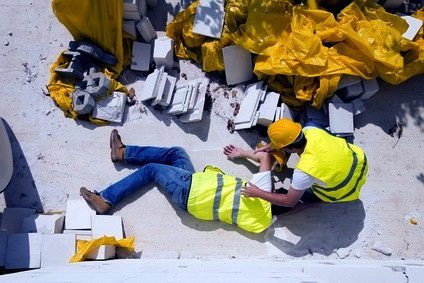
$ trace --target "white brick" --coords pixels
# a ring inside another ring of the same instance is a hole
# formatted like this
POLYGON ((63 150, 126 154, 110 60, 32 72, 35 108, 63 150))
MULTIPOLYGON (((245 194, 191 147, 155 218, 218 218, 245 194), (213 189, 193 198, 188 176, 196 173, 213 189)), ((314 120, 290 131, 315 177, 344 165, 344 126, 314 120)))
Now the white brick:
POLYGON ((186 85, 182 85, 184 86, 179 86, 177 87, 172 100, 171 105, 168 111, 169 114, 174 115, 180 114, 183 113, 184 108, 186 104, 186 101, 191 93, 191 92, 190 88, 186 85))
POLYGON ((354 130, 353 119, 353 109, 352 104, 340 103, 329 103, 329 123, 330 131, 335 134, 352 134, 354 130))
POLYGON ((281 103, 280 109, 280 119, 285 118, 293 120, 294 116, 294 115, 293 111, 289 108, 289 106, 284 103, 281 103))
POLYGON ((244 124, 252 122, 259 103, 259 101, 262 95, 263 90, 262 89, 263 85, 262 81, 257 83, 251 84, 246 87, 245 94, 240 106, 240 110, 234 121, 236 125, 237 124, 244 124))
POLYGON ((104 120, 117 123, 122 123, 124 116, 126 104, 127 96, 123 93, 117 92, 113 92, 108 96, 96 102, 96 106, 93 110, 92 116, 95 118, 104 120))
POLYGON ((166 107, 170 104, 172 99, 174 90, 175 88, 175 84, 177 79, 175 77, 171 76, 168 75, 166 78, 166 82, 162 97, 161 101, 159 103, 160 106, 166 107))
MULTIPOLYGON (((112 216, 99 215, 95 216, 92 216, 92 238, 99 238, 104 236, 113 237, 118 240, 123 238, 122 219, 120 216, 112 216)), ((115 256, 116 250, 115 246, 109 245, 103 245, 94 250, 87 255, 87 259, 95 259, 100 260, 114 258, 115 256)))
POLYGON ((125 32, 129 33, 133 38, 137 38, 136 27, 135 21, 123 21, 122 28, 125 32))
POLYGON ((51 234, 49 235, 43 235, 41 254, 41 267, 56 266, 69 264, 69 259, 75 254, 76 250, 76 238, 75 234, 51 234))
POLYGON ((278 93, 274 92, 268 92, 265 97, 264 101, 260 104, 258 109, 259 115, 258 122, 256 122, 260 125, 267 126, 273 122, 275 117, 276 108, 277 108, 280 95, 278 93))
POLYGON ((147 43, 133 42, 132 53, 132 57, 131 68, 132 70, 145 71, 149 71, 150 67, 151 59, 151 44, 147 43))
POLYGON ((0 267, 4 267, 5 265, 6 256, 7 242, 8 236, 7 231, 1 230, 0 231, 0 267))
POLYGON ((229 46, 222 48, 223 57, 224 61, 225 69, 226 80, 228 85, 232 85, 247 81, 253 78, 253 69, 252 64, 251 53, 243 48, 239 46, 233 46, 229 46))
POLYGON ((17 233, 15 234, 9 234, 8 236, 6 258, 6 262, 5 269, 10 269, 40 268, 42 239, 42 234, 38 233, 17 233))
POLYGON ((338 89, 347 88, 345 87, 351 86, 357 84, 361 82, 361 78, 357 76, 346 75, 342 75, 338 85, 338 89))
POLYGON ((163 74, 160 78, 160 79, 157 83, 156 94, 157 92, 156 96, 152 102, 151 105, 157 105, 162 100, 167 82, 167 80, 168 74, 165 72, 163 72, 163 74))
POLYGON ((154 48, 153 57, 156 64, 158 66, 164 65, 166 69, 172 69, 174 63, 173 56, 173 40, 167 37, 159 37, 161 38, 157 38, 154 42, 154 48))
POLYGON ((180 121, 184 123, 195 122, 200 121, 202 120, 203 112, 205 101, 207 86, 210 80, 206 79, 198 79, 198 81, 196 84, 197 93, 195 101, 194 107, 186 113, 180 117, 180 121))
POLYGON ((23 208, 5 208, 3 212, 1 227, 2 230, 7 230, 8 233, 17 233, 21 232, 23 220, 27 217, 35 214, 35 209, 23 208))
POLYGON ((196 10, 195 19, 194 17, 193 33, 195 33, 215 38, 221 38, 222 31, 224 20, 225 13, 219 9, 215 9, 207 7, 198 6, 196 10))
POLYGON ((360 98, 361 100, 365 100, 370 98, 379 91, 379 88, 378 83, 376 79, 371 79, 373 80, 362 80, 362 84, 364 92, 360 98))
POLYGON ((409 26, 408 29, 402 36, 407 39, 412 40, 413 40, 423 25, 423 21, 419 19, 415 18, 411 16, 404 16, 400 17, 402 18, 407 22, 409 26))
POLYGON ((27 217, 23 220, 21 232, 26 233, 36 233, 49 234, 62 233, 63 228, 64 224, 64 215, 58 214, 48 215, 39 214, 33 215, 27 217))
POLYGON ((144 41, 148 43, 151 43, 153 39, 157 38, 157 34, 150 21, 148 17, 143 17, 143 19, 138 23, 136 27, 144 41))
POLYGON ((87 204, 85 200, 81 199, 69 199, 67 202, 65 220, 65 229, 91 229, 91 216, 96 214, 95 210, 94 210, 87 204))
POLYGON ((116 247, 113 245, 102 245, 94 249, 88 253, 86 257, 87 259, 98 260, 105 260, 115 258, 116 254, 116 247))
POLYGON ((144 101, 149 100, 156 97, 158 93, 158 88, 161 80, 164 75, 164 68, 162 67, 163 68, 155 69, 154 72, 148 75, 144 84, 143 89, 143 90, 140 95, 139 98, 140 101, 144 101))

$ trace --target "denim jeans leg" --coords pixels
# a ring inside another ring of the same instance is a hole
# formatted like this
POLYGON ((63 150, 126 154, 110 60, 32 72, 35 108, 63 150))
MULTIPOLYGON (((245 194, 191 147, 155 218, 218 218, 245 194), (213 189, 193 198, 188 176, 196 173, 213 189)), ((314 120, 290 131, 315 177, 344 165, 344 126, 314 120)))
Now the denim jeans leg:
POLYGON ((176 167, 183 169, 190 172, 194 173, 194 168, 192 163, 188 155, 184 149, 180 147, 173 147, 167 148, 163 147, 143 146, 144 147, 136 146, 127 146, 125 150, 124 160, 130 164, 140 165, 144 165, 150 163, 154 163, 170 165, 176 167))
POLYGON ((121 201, 124 197, 144 188, 146 186, 154 182, 155 182, 167 192, 171 197, 172 201, 185 211, 187 204, 187 199, 191 183, 191 178, 192 172, 172 166, 154 163, 150 163, 141 167, 136 171, 118 182, 113 184, 101 192, 100 193, 103 198, 112 205, 115 205, 121 201))

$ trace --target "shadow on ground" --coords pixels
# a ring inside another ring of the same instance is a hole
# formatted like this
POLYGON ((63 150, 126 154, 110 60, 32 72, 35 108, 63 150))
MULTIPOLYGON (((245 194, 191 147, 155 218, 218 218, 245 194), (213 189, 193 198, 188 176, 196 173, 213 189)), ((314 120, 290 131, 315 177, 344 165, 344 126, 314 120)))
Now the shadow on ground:
POLYGON ((286 254, 295 257, 302 257, 311 254, 316 253, 328 256, 338 249, 347 247, 354 243, 357 239, 364 226, 365 212, 362 201, 359 200, 354 202, 325 204, 326 203, 315 204, 302 210, 281 215, 273 224, 266 235, 266 240, 280 250, 286 254), (278 235, 276 229, 285 228, 295 236, 300 237, 296 244, 278 235))
POLYGON ((31 172, 24 154, 20 145, 16 137, 8 123, 4 120, 3 120, 11 145, 13 157, 13 174, 10 182, 3 193, 5 200, 6 207, 19 207, 36 209, 36 213, 42 213, 43 211, 42 203, 31 172))

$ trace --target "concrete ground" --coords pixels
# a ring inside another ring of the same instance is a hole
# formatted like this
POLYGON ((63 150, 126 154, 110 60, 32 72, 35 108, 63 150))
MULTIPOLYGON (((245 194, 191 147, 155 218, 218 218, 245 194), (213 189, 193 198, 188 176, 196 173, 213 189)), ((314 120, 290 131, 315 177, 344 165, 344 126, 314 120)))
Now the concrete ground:
MULTIPOLYGON (((172 205, 163 193, 153 186, 142 190, 113 209, 113 213, 123 217, 125 234, 135 236, 137 257, 149 259, 235 259, 272 259, 339 260, 343 258, 360 261, 369 259, 424 260, 422 240, 424 233, 424 149, 424 100, 423 77, 422 74, 396 87, 381 82, 381 91, 366 103, 367 110, 355 118, 355 143, 364 149, 369 161, 368 181, 363 188, 361 200, 356 203, 316 205, 297 212, 279 216, 267 232, 257 235, 249 234, 227 224, 197 220, 172 205), (386 133, 397 120, 403 124, 403 134, 399 141, 386 133), (371 249, 376 241, 381 241, 392 249, 392 256, 386 256, 371 249), (412 216, 418 221, 416 225, 409 223, 412 216)), ((221 150, 223 146, 230 143, 244 147, 250 147, 263 138, 264 128, 230 134, 226 128, 228 118, 232 117, 231 101, 241 101, 241 95, 227 97, 216 82, 211 85, 214 101, 208 108, 201 123, 183 124, 165 113, 146 106, 146 112, 141 114, 135 106, 128 110, 128 121, 121 125, 97 127, 85 122, 68 119, 41 90, 49 78, 49 66, 66 46, 71 38, 68 32, 57 20, 51 10, 50 1, 15 0, 11 1, 0 0, 0 75, 0 116, 4 119, 11 139, 14 157, 14 176, 4 193, 0 195, 0 208, 17 206, 37 208, 39 212, 65 210, 67 199, 78 198, 80 186, 100 190, 136 169, 110 163, 109 134, 112 128, 118 128, 126 144, 169 146, 178 145, 186 148, 197 170, 208 164, 219 165, 225 172, 247 178, 257 169, 252 163, 236 164, 226 159, 221 150)), ((155 28, 163 31, 166 23, 178 9, 169 2, 160 4, 152 18, 155 28)), ((181 73, 186 73, 189 79, 203 75, 199 68, 186 61, 180 61, 181 73)), ((283 175, 276 175, 274 180, 288 182, 283 175)))

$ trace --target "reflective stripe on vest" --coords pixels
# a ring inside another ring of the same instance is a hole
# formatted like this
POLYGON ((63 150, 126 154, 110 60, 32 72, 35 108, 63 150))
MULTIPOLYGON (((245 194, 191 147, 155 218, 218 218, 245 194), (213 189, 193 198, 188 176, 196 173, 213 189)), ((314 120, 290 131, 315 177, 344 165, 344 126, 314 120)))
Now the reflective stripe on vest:
MULTIPOLYGON (((237 221, 239 209, 241 194, 242 181, 240 178, 236 178, 236 183, 237 181, 235 188, 234 195, 231 218, 232 220, 232 224, 237 224, 237 221)), ((221 174, 217 174, 217 188, 214 199, 213 208, 213 219, 216 220, 220 220, 219 215, 219 207, 221 200, 222 193, 222 189, 224 184, 223 179, 223 175, 221 174)))

